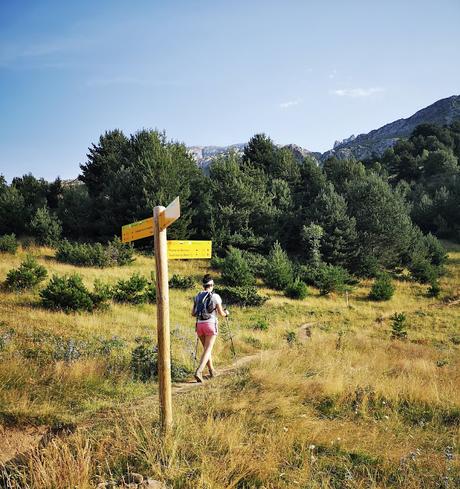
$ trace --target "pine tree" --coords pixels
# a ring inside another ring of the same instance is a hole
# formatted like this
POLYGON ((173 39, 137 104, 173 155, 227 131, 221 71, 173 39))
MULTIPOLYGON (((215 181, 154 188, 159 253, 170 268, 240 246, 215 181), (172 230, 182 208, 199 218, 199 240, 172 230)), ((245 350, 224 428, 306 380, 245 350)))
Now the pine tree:
POLYGON ((264 278, 265 281, 268 286, 274 289, 283 290, 293 282, 294 278, 292 263, 290 261, 285 251, 283 251, 279 243, 275 242, 270 252, 265 271, 264 278))
POLYGON ((312 222, 321 226, 323 233, 321 240, 321 251, 324 261, 336 265, 349 267, 354 259, 357 235, 356 230, 356 223, 354 218, 349 217, 347 205, 344 198, 335 191, 332 183, 328 183, 325 187, 323 192, 316 197, 310 211, 310 218, 312 222))

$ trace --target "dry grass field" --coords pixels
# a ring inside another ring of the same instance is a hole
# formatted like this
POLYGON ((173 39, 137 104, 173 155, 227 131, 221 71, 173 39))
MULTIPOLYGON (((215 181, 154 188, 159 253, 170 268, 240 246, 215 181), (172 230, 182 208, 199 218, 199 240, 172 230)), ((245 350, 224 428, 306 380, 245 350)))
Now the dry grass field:
MULTIPOLYGON (((4 443, 0 445, 0 460, 4 462, 3 485, 13 488, 85 489, 136 471, 177 488, 451 488, 460 487, 460 309, 460 246, 447 243, 449 251, 448 273, 441 279, 442 295, 436 299, 426 297, 426 286, 406 281, 397 283, 395 296, 388 302, 371 302, 367 298, 371 282, 363 282, 349 294, 349 306, 342 295, 321 296, 312 287, 306 300, 294 301, 266 288, 261 291, 271 298, 262 308, 232 308, 232 325, 238 357, 260 352, 252 362, 232 373, 207 382, 200 388, 181 391, 174 399, 174 431, 163 444, 160 440, 155 384, 132 380, 129 361, 137 337, 155 335, 155 305, 113 305, 105 312, 74 314, 51 312, 39 308, 37 291, 23 294, 0 292, 0 418, 4 443), (64 426, 72 428, 65 435, 56 437, 13 462, 8 462, 12 444, 27 450, 26 434, 64 426), (391 340, 391 315, 402 312, 407 316, 407 341, 391 340), (58 354, 72 345, 82 354, 68 362, 58 354), (299 339, 298 328, 305 323, 311 324, 311 338, 299 339), (270 326, 265 331, 254 328, 262 320, 270 326)), ((190 314, 192 291, 171 290, 171 322, 173 358, 191 368, 195 340, 190 314)), ((111 283, 136 271, 148 277, 153 267, 153 259, 139 255, 131 266, 107 269, 79 268, 56 263, 51 249, 36 248, 31 251, 52 275, 78 271, 90 287, 96 277, 111 283)), ((170 273, 193 275, 197 283, 207 268, 207 261, 171 262, 170 273)), ((233 362, 228 343, 220 337, 214 350, 217 367, 233 362)), ((22 250, 16 256, 0 255, 0 280, 25 257, 22 250)))

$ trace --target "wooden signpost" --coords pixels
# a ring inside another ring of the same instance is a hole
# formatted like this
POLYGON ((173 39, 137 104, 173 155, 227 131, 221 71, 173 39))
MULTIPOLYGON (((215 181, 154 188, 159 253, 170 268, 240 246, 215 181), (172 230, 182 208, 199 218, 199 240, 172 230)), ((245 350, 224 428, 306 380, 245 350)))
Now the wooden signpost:
POLYGON ((171 367, 170 346, 169 295, 168 276, 168 253, 170 259, 184 259, 211 258, 212 246, 212 241, 167 241, 166 229, 180 217, 180 202, 178 196, 168 207, 158 206, 154 208, 153 217, 127 225, 122 227, 122 242, 128 242, 154 235, 154 244, 156 275, 157 332, 158 350, 158 365, 159 387, 160 413, 163 433, 169 432, 172 425, 171 367))
POLYGON ((154 242, 156 277, 157 328, 158 354, 158 365, 159 387, 160 409, 162 428, 165 433, 169 431, 172 425, 171 369, 170 346, 169 298, 168 271, 167 242, 167 236, 166 231, 167 227, 180 217, 180 204, 178 196, 166 209, 161 206, 154 207, 154 242))

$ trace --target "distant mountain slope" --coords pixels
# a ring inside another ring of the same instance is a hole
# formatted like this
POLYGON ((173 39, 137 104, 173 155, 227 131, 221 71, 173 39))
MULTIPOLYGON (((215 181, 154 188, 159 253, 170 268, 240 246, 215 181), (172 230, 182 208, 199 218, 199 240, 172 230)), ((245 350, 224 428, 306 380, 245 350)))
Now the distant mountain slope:
POLYGON ((366 134, 361 134, 356 137, 352 136, 341 142, 336 142, 333 149, 322 154, 321 159, 323 161, 330 157, 334 156, 340 159, 344 159, 352 157, 359 159, 365 159, 370 157, 374 154, 380 155, 388 148, 394 145, 398 139, 408 137, 418 124, 427 123, 433 123, 441 125, 449 124, 456 119, 460 119, 460 96, 457 95, 442 99, 423 109, 417 112, 409 118, 396 120, 366 134))
MULTIPOLYGON (((240 155, 243 153, 246 143, 240 143, 227 146, 194 146, 188 147, 188 149, 200 168, 207 168, 212 161, 216 156, 225 155, 233 151, 240 155)), ((296 158, 300 160, 301 159, 308 155, 313 157, 319 160, 321 153, 312 152, 295 144, 289 144, 284 146, 278 144, 278 146, 290 149, 296 158)))

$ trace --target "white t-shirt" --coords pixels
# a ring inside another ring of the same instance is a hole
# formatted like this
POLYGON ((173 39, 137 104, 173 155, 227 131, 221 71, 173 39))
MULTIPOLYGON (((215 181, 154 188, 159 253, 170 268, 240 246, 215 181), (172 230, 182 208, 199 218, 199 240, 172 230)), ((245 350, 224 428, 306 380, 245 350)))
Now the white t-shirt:
MULTIPOLYGON (((217 306, 222 304, 222 300, 219 294, 212 292, 211 295, 212 312, 210 313, 211 317, 210 319, 204 320, 197 318, 197 322, 201 323, 202 322, 208 322, 213 321, 217 324, 218 320, 217 306)), ((204 296, 207 292, 203 291, 198 294, 194 297, 195 310, 196 312, 198 300, 203 300, 204 296)))

